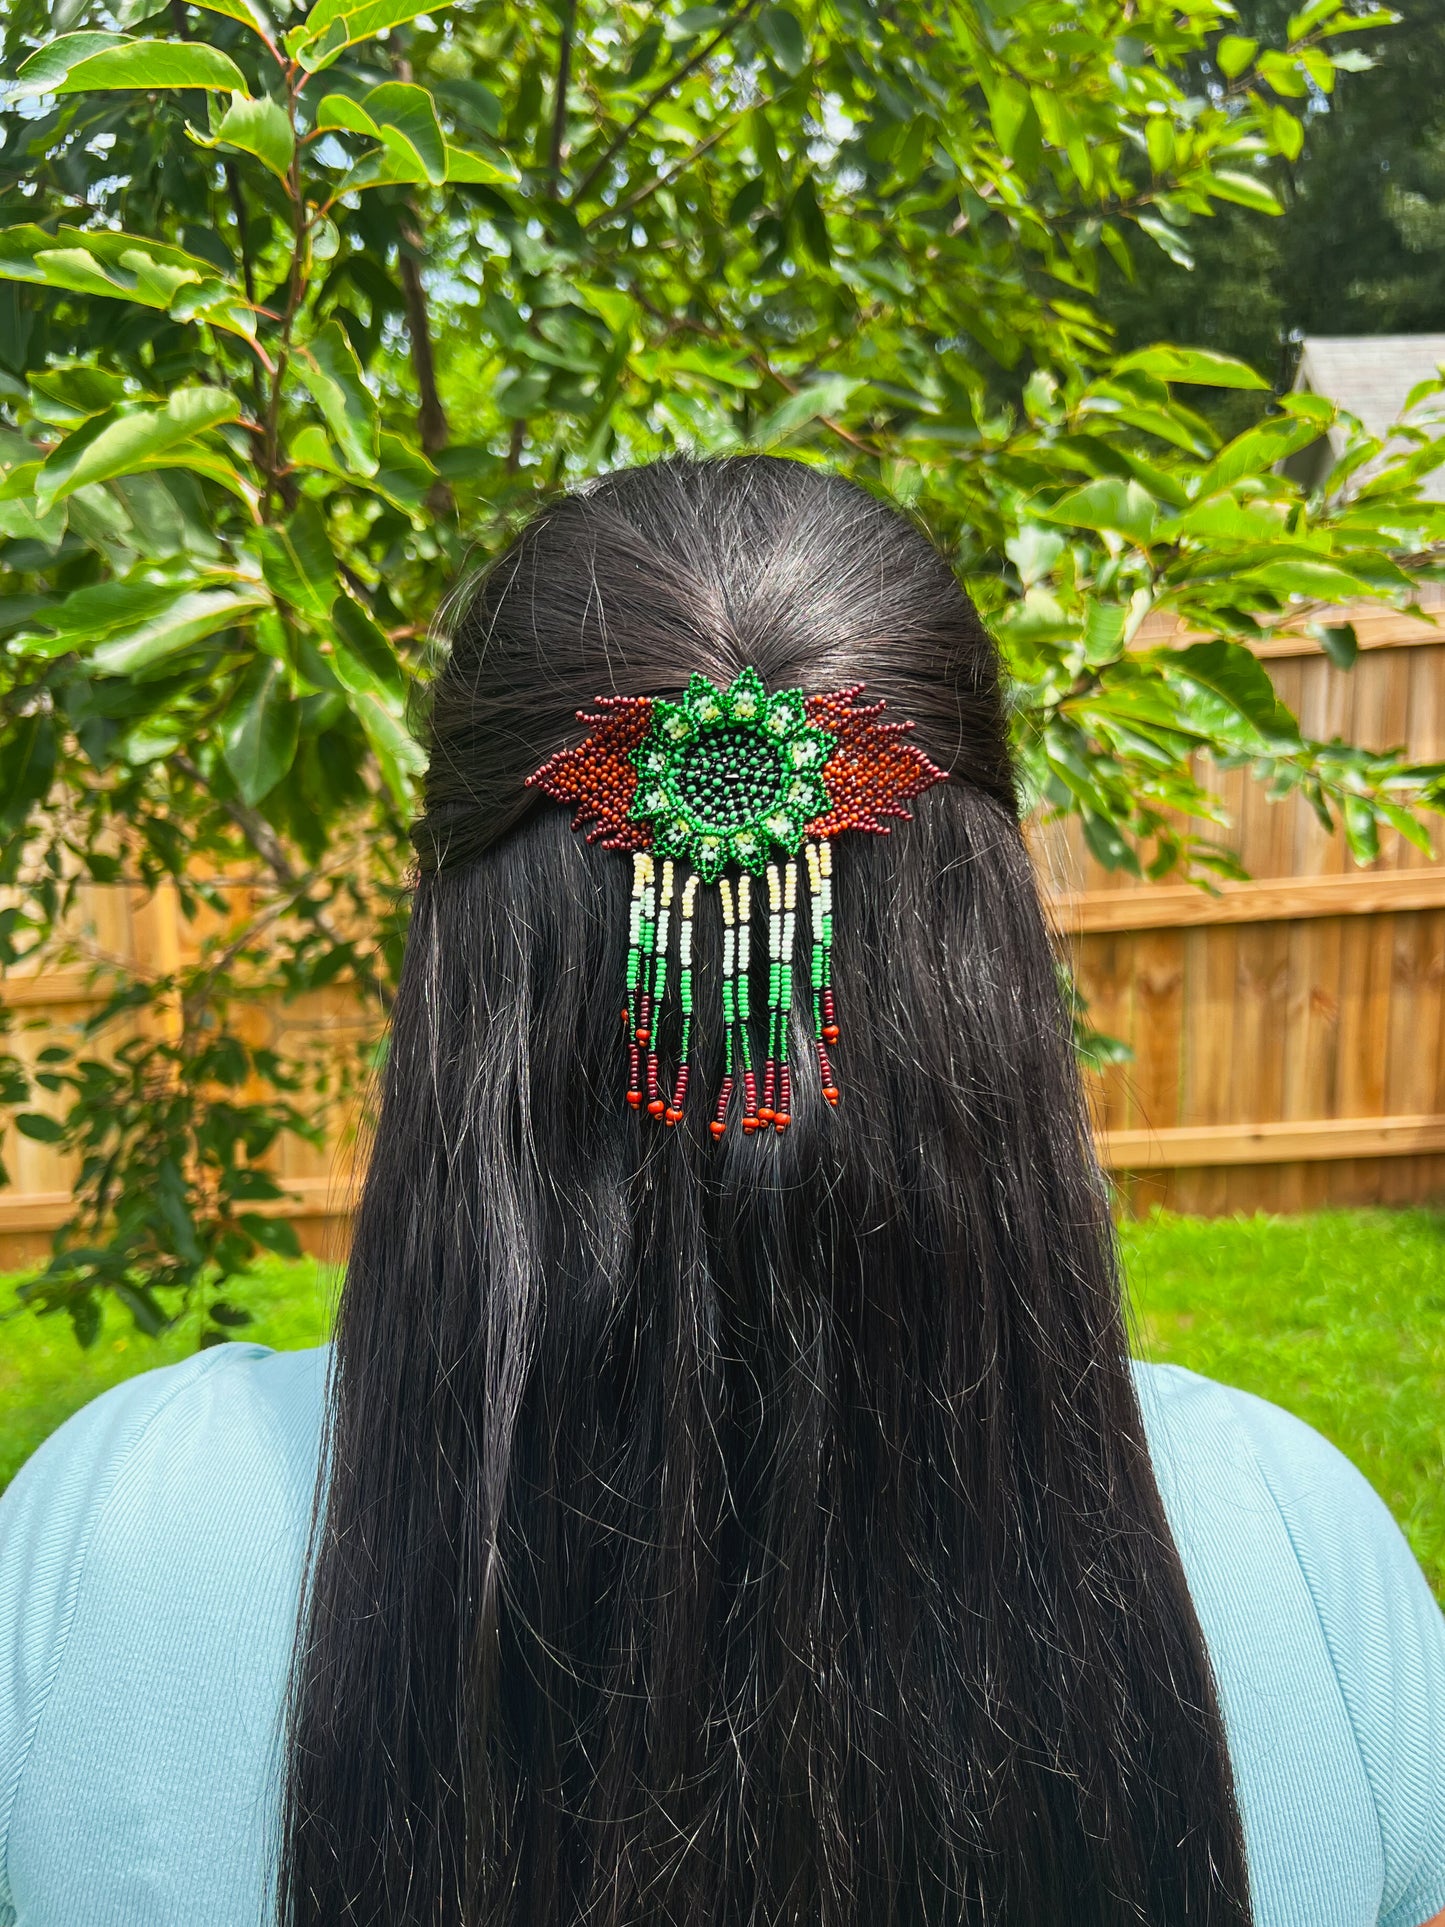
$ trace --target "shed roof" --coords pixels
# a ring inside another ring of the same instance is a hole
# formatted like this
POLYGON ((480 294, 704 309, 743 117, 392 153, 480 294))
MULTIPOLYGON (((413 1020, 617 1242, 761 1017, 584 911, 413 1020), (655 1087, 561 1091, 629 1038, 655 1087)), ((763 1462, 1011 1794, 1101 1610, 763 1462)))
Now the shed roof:
MULTIPOLYGON (((1402 414, 1408 395, 1417 384, 1438 375, 1445 360, 1445 334, 1362 336, 1305 336, 1294 384, 1295 390, 1320 394, 1356 416, 1370 434, 1383 439, 1402 414)), ((1347 436, 1337 427, 1327 436, 1328 450, 1316 443, 1326 466, 1344 452, 1347 436)), ((1433 499, 1445 499, 1445 471, 1443 467, 1426 483, 1424 492, 1433 499)), ((1437 415, 1445 410, 1445 397, 1431 397, 1422 413, 1437 415)))

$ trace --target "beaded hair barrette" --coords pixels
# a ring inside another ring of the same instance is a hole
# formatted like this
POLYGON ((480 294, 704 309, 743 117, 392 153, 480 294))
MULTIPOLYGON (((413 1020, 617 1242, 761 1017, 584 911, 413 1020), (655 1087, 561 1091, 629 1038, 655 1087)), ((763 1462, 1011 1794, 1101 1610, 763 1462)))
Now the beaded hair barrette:
POLYGON ((843 831, 890 832, 885 817, 908 818, 908 802, 945 776, 909 738, 912 722, 881 722, 884 702, 859 703, 862 685, 812 697, 795 688, 769 694, 759 673, 749 665, 726 690, 694 673, 680 700, 604 696, 577 716, 592 732, 580 745, 557 752, 526 780, 555 800, 575 806, 573 826, 604 847, 634 854, 624 1023, 630 1064, 628 1102, 675 1127, 685 1113, 692 1034, 692 926, 699 882, 718 885, 723 919, 722 991, 725 1071, 709 1130, 722 1137, 734 1092, 741 1085, 744 1132, 788 1128, 793 1091, 788 1053, 800 849, 806 868, 811 921, 812 1031, 825 1099, 835 1105, 840 1097, 828 1051, 839 1035, 832 988, 832 838, 843 831), (767 1037, 760 1097, 751 1034, 752 878, 767 877, 769 951, 767 1037), (678 925, 679 1061, 670 1101, 665 1098, 659 1049, 675 905, 678 925))

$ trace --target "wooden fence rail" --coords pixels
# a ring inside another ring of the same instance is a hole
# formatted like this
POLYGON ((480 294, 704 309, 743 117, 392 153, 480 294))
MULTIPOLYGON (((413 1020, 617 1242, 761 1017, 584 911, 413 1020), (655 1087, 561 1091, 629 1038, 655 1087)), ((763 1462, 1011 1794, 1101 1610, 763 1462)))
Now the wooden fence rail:
MULTIPOLYGON (((1031 838, 1051 916, 1076 970, 1095 1027, 1128 1043, 1134 1057, 1092 1081, 1100 1151, 1129 1209, 1155 1201, 1193 1211, 1296 1210, 1321 1204, 1445 1199, 1445 867, 1396 836, 1386 840, 1378 862, 1362 871, 1299 798, 1272 803, 1245 770, 1217 774, 1248 879, 1205 892, 1188 885, 1147 885, 1097 866, 1072 823, 1037 827, 1031 838)), ((1417 760, 1445 760, 1445 628, 1412 616, 1351 610, 1363 652, 1353 671, 1341 672, 1308 641, 1280 638, 1259 648, 1277 688, 1310 735, 1383 749, 1404 745, 1417 760)), ((15 1182, 0 1198, 0 1268, 38 1259, 68 1208, 70 1170, 54 1149, 10 1134, 2 1148, 15 1182)), ((288 1141, 274 1161, 304 1243, 335 1256, 342 1248, 351 1189, 344 1153, 350 1114, 323 1153, 288 1141)), ((171 900, 95 888, 87 905, 104 951, 170 969, 187 940, 171 900)), ((0 993, 20 1019, 71 1025, 95 999, 88 972, 78 970, 9 978, 0 993)), ((263 1014, 277 1033, 305 1028, 354 1035, 360 1017, 340 993, 323 993, 263 1014)), ((40 1048, 45 1032, 20 1029, 20 1050, 40 1048)))

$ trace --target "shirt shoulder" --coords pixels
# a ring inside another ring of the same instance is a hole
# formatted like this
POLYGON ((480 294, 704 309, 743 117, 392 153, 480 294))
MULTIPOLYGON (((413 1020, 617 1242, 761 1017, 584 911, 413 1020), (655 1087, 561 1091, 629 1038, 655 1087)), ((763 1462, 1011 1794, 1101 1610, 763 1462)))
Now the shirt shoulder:
MULTIPOLYGON (((46 1750, 51 1725, 66 1718, 67 1685, 96 1661, 96 1643, 125 1621, 136 1592, 158 1565, 165 1565, 177 1619, 195 1610, 208 1579, 223 1587, 228 1575, 188 1573, 177 1565, 190 1545, 215 1568, 215 1545, 202 1552, 188 1522, 205 1513, 224 1521, 236 1481, 247 1481, 259 1506, 273 1508, 281 1494, 292 1517, 309 1515, 327 1350, 278 1354, 253 1344, 227 1344, 123 1382, 83 1407, 43 1443, 0 1498, 0 1924, 16 1904, 12 1891, 12 1833, 33 1760, 46 1750), (83 1640, 73 1638, 78 1619, 84 1622, 83 1640)), ((152 1625, 159 1663, 166 1661, 165 1627, 152 1625)))
MULTIPOLYGON (((1445 1906, 1445 1620, 1399 1527, 1370 1483, 1338 1449, 1302 1420, 1263 1399, 1173 1366, 1135 1368, 1155 1467, 1192 1589, 1201 1559, 1262 1558, 1274 1547, 1294 1568, 1333 1678, 1378 1824, 1382 1860, 1380 1927, 1417 1927, 1445 1906), (1278 1529, 1266 1534, 1260 1512, 1274 1513, 1278 1529)), ((1261 1651, 1268 1650, 1275 1630, 1261 1625, 1254 1632, 1261 1651)))

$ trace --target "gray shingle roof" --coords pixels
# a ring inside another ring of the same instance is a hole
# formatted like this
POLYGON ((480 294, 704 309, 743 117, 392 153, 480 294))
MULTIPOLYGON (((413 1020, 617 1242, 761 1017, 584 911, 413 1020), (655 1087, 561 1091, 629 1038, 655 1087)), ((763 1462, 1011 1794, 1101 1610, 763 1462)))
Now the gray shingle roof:
MULTIPOLYGON (((1306 336, 1293 387, 1329 398, 1357 417, 1371 434, 1383 437, 1402 413, 1406 399, 1417 383, 1435 377, 1445 359, 1445 333, 1354 337, 1306 336)), ((1309 485, 1318 479, 1326 466, 1343 452, 1347 437, 1337 428, 1323 441, 1290 462, 1290 470, 1309 485)), ((1433 476, 1424 491, 1434 499, 1445 499, 1445 472, 1443 468, 1433 476)), ((1425 408, 1431 414, 1445 413, 1445 397, 1431 397, 1425 408)))

